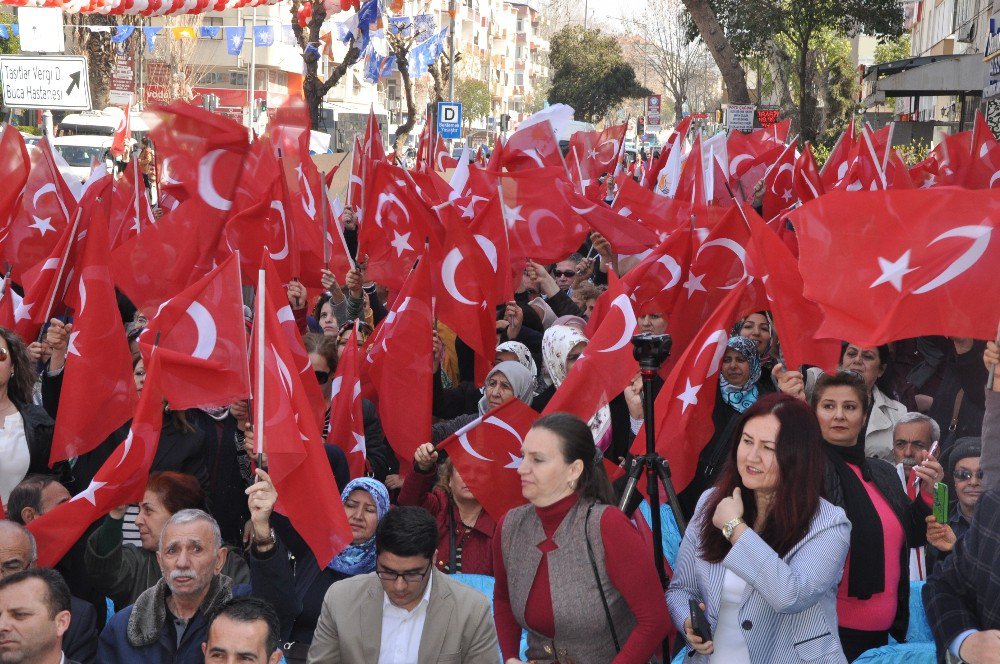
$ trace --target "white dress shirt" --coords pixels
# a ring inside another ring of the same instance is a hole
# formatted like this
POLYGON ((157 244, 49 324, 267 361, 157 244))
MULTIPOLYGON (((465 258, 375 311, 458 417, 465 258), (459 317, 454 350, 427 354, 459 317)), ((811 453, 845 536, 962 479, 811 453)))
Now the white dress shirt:
POLYGON ((5 418, 0 429, 0 502, 6 505, 11 492, 26 475, 29 469, 31 459, 26 439, 23 419, 19 412, 15 412, 5 418))
POLYGON ((384 594, 380 653, 378 664, 412 664, 417 661, 424 623, 426 618, 433 577, 431 576, 420 602, 411 610, 400 608, 391 603, 387 594, 384 594))

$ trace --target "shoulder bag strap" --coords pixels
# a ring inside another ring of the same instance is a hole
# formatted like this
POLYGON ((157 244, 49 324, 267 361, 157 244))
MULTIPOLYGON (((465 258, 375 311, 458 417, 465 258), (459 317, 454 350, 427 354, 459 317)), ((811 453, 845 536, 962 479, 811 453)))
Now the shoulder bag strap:
POLYGON ((588 555, 597 586, 599 591, 607 622, 617 652, 621 652, 621 646, 613 622, 608 603, 603 587, 598 569, 589 534, 589 522, 594 503, 590 503, 585 519, 585 536, 587 547, 588 555))

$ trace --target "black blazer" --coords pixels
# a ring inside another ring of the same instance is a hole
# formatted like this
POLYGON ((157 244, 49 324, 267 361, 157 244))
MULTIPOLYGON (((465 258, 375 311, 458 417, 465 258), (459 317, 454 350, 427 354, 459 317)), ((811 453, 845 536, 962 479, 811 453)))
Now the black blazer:
POLYGON ((72 595, 71 600, 71 621, 67 630, 63 635, 62 649, 67 659, 67 664, 73 661, 83 664, 97 664, 97 646, 99 635, 97 628, 95 610, 93 604, 72 595))
POLYGON ((943 653, 958 635, 969 629, 980 630, 1000 629, 1000 488, 988 491, 979 500, 968 532, 958 540, 952 553, 938 567, 926 582, 923 591, 923 599, 928 621, 934 635, 939 654, 943 653))

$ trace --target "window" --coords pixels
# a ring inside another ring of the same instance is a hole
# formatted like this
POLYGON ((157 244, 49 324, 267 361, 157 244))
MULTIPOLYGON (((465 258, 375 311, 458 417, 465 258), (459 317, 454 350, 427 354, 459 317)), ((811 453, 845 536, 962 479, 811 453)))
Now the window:
POLYGON ((518 17, 516 27, 516 31, 519 33, 524 32, 524 20, 522 17, 518 17))
POLYGON ((248 75, 246 72, 234 71, 229 73, 229 82, 231 86, 244 87, 248 84, 248 75))
POLYGON ((518 45, 516 48, 515 55, 516 60, 519 61, 523 60, 524 56, 524 50, 522 46, 518 45))
POLYGON ((524 75, 522 71, 515 72, 515 86, 524 86, 524 75))
POLYGON ((396 81, 391 80, 387 82, 386 92, 387 90, 387 99, 394 100, 398 98, 398 91, 396 81))

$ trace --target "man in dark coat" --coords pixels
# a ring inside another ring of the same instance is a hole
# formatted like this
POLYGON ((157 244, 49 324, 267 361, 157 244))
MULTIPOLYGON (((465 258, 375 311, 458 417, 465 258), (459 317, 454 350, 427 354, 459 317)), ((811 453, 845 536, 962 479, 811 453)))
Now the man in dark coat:
POLYGON ((0 660, 6 664, 80 664, 67 658, 63 650, 63 638, 70 624, 71 614, 70 590, 58 572, 49 569, 29 568, 0 579, 0 660))

